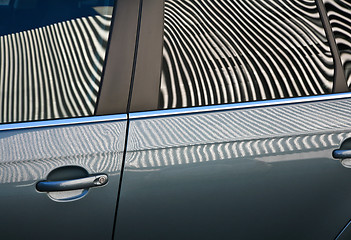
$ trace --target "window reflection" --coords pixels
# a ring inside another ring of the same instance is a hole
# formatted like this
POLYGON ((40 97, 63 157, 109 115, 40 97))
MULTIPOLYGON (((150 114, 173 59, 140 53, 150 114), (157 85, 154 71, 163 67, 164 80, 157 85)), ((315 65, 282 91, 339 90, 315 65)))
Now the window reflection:
POLYGON ((346 77, 349 88, 351 89, 351 2, 343 0, 323 0, 325 4, 327 12, 330 22, 335 39, 340 53, 341 61, 342 62, 346 77))
POLYGON ((217 104, 303 96, 331 93, 334 72, 333 65, 333 60, 317 7, 315 0, 303 0, 285 1, 277 0, 267 1, 259 0, 241 1, 165 0, 163 64, 161 82, 160 108, 171 108, 217 104))
POLYGON ((113 9, 114 1, 110 0, 62 0, 58 1, 30 0, 0 1, 0 87, 1 91, 0 100, 0 123, 5 123, 93 115, 101 80, 113 9))

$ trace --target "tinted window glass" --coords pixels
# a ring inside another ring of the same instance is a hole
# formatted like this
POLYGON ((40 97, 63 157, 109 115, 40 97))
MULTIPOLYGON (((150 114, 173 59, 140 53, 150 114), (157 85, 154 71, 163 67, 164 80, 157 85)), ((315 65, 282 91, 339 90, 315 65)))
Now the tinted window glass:
POLYGON ((109 35, 114 1, 110 0, 57 0, 53 1, 41 0, 17 0, 13 1, 0 1, 0 8, 0 122, 5 123, 93 115, 100 85, 109 35))
POLYGON ((297 0, 293 1, 267 0, 226 1, 218 0, 165 0, 163 62, 160 89, 160 108, 171 108, 274 99, 324 94, 331 93, 332 89, 334 73, 334 65, 331 52, 315 1, 311 0, 297 0))
POLYGON ((345 77, 346 77, 349 88, 351 88, 351 2, 343 0, 324 0, 327 12, 335 39, 338 48, 340 53, 341 60, 345 73, 345 77))

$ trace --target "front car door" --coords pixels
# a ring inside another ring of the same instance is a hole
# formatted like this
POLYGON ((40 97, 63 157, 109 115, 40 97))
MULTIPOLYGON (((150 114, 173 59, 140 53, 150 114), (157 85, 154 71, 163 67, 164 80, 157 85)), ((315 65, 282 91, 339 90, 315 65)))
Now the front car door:
POLYGON ((0 160, 0 239, 111 239, 112 235, 124 148, 127 123, 126 111, 133 60, 139 7, 136 1, 75 0, 71 1, 8 1, 0 2, 0 92, 0 160))
POLYGON ((143 7, 139 47, 131 104, 130 122, 127 149, 116 222, 115 239, 335 239, 351 217, 351 192, 348 184, 351 180, 351 172, 347 163, 333 158, 332 153, 351 136, 351 105, 349 64, 351 31, 348 23, 349 5, 343 1, 246 1, 150 0, 143 2, 143 7), (328 4, 338 7, 340 15, 336 14, 328 4), (341 24, 346 30, 336 34, 341 24))

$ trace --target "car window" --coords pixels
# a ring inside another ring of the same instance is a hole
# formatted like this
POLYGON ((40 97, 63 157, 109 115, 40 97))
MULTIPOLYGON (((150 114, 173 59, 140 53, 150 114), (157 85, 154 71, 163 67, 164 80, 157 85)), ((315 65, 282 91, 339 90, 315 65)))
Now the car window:
POLYGON ((34 0, 19 0, 11 1, 0 1, 0 123, 9 123, 27 121, 84 116, 89 116, 94 114, 102 78, 114 4, 113 0, 59 0, 54 1, 34 0))
POLYGON ((164 13, 164 40, 159 102, 159 108, 162 109, 265 100, 317 95, 332 93, 334 74, 334 61, 315 0, 299 1, 282 1, 278 0, 266 1, 255 0, 249 1, 211 1, 189 0, 165 0, 164 13))
POLYGON ((351 88, 351 5, 350 1, 340 0, 323 0, 325 4, 327 12, 338 49, 340 53, 341 60, 344 70, 347 81, 348 87, 351 88))

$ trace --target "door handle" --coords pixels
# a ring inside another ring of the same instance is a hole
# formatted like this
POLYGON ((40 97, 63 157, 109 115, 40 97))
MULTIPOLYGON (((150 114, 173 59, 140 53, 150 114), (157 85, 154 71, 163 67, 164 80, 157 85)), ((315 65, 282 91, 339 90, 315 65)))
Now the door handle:
POLYGON ((343 141, 339 149, 335 149, 332 153, 333 158, 338 159, 339 159, 342 165, 347 168, 351 168, 351 138, 348 138, 343 141))
POLYGON ((108 181, 108 176, 105 174, 98 174, 100 175, 96 175, 75 179, 70 180, 54 181, 41 181, 37 183, 36 188, 39 192, 48 192, 67 191, 72 190, 85 189, 93 187, 101 186, 105 185, 108 181))
POLYGON ((337 149, 338 150, 334 150, 332 153, 333 158, 340 159, 351 158, 351 150, 347 150, 337 149))

